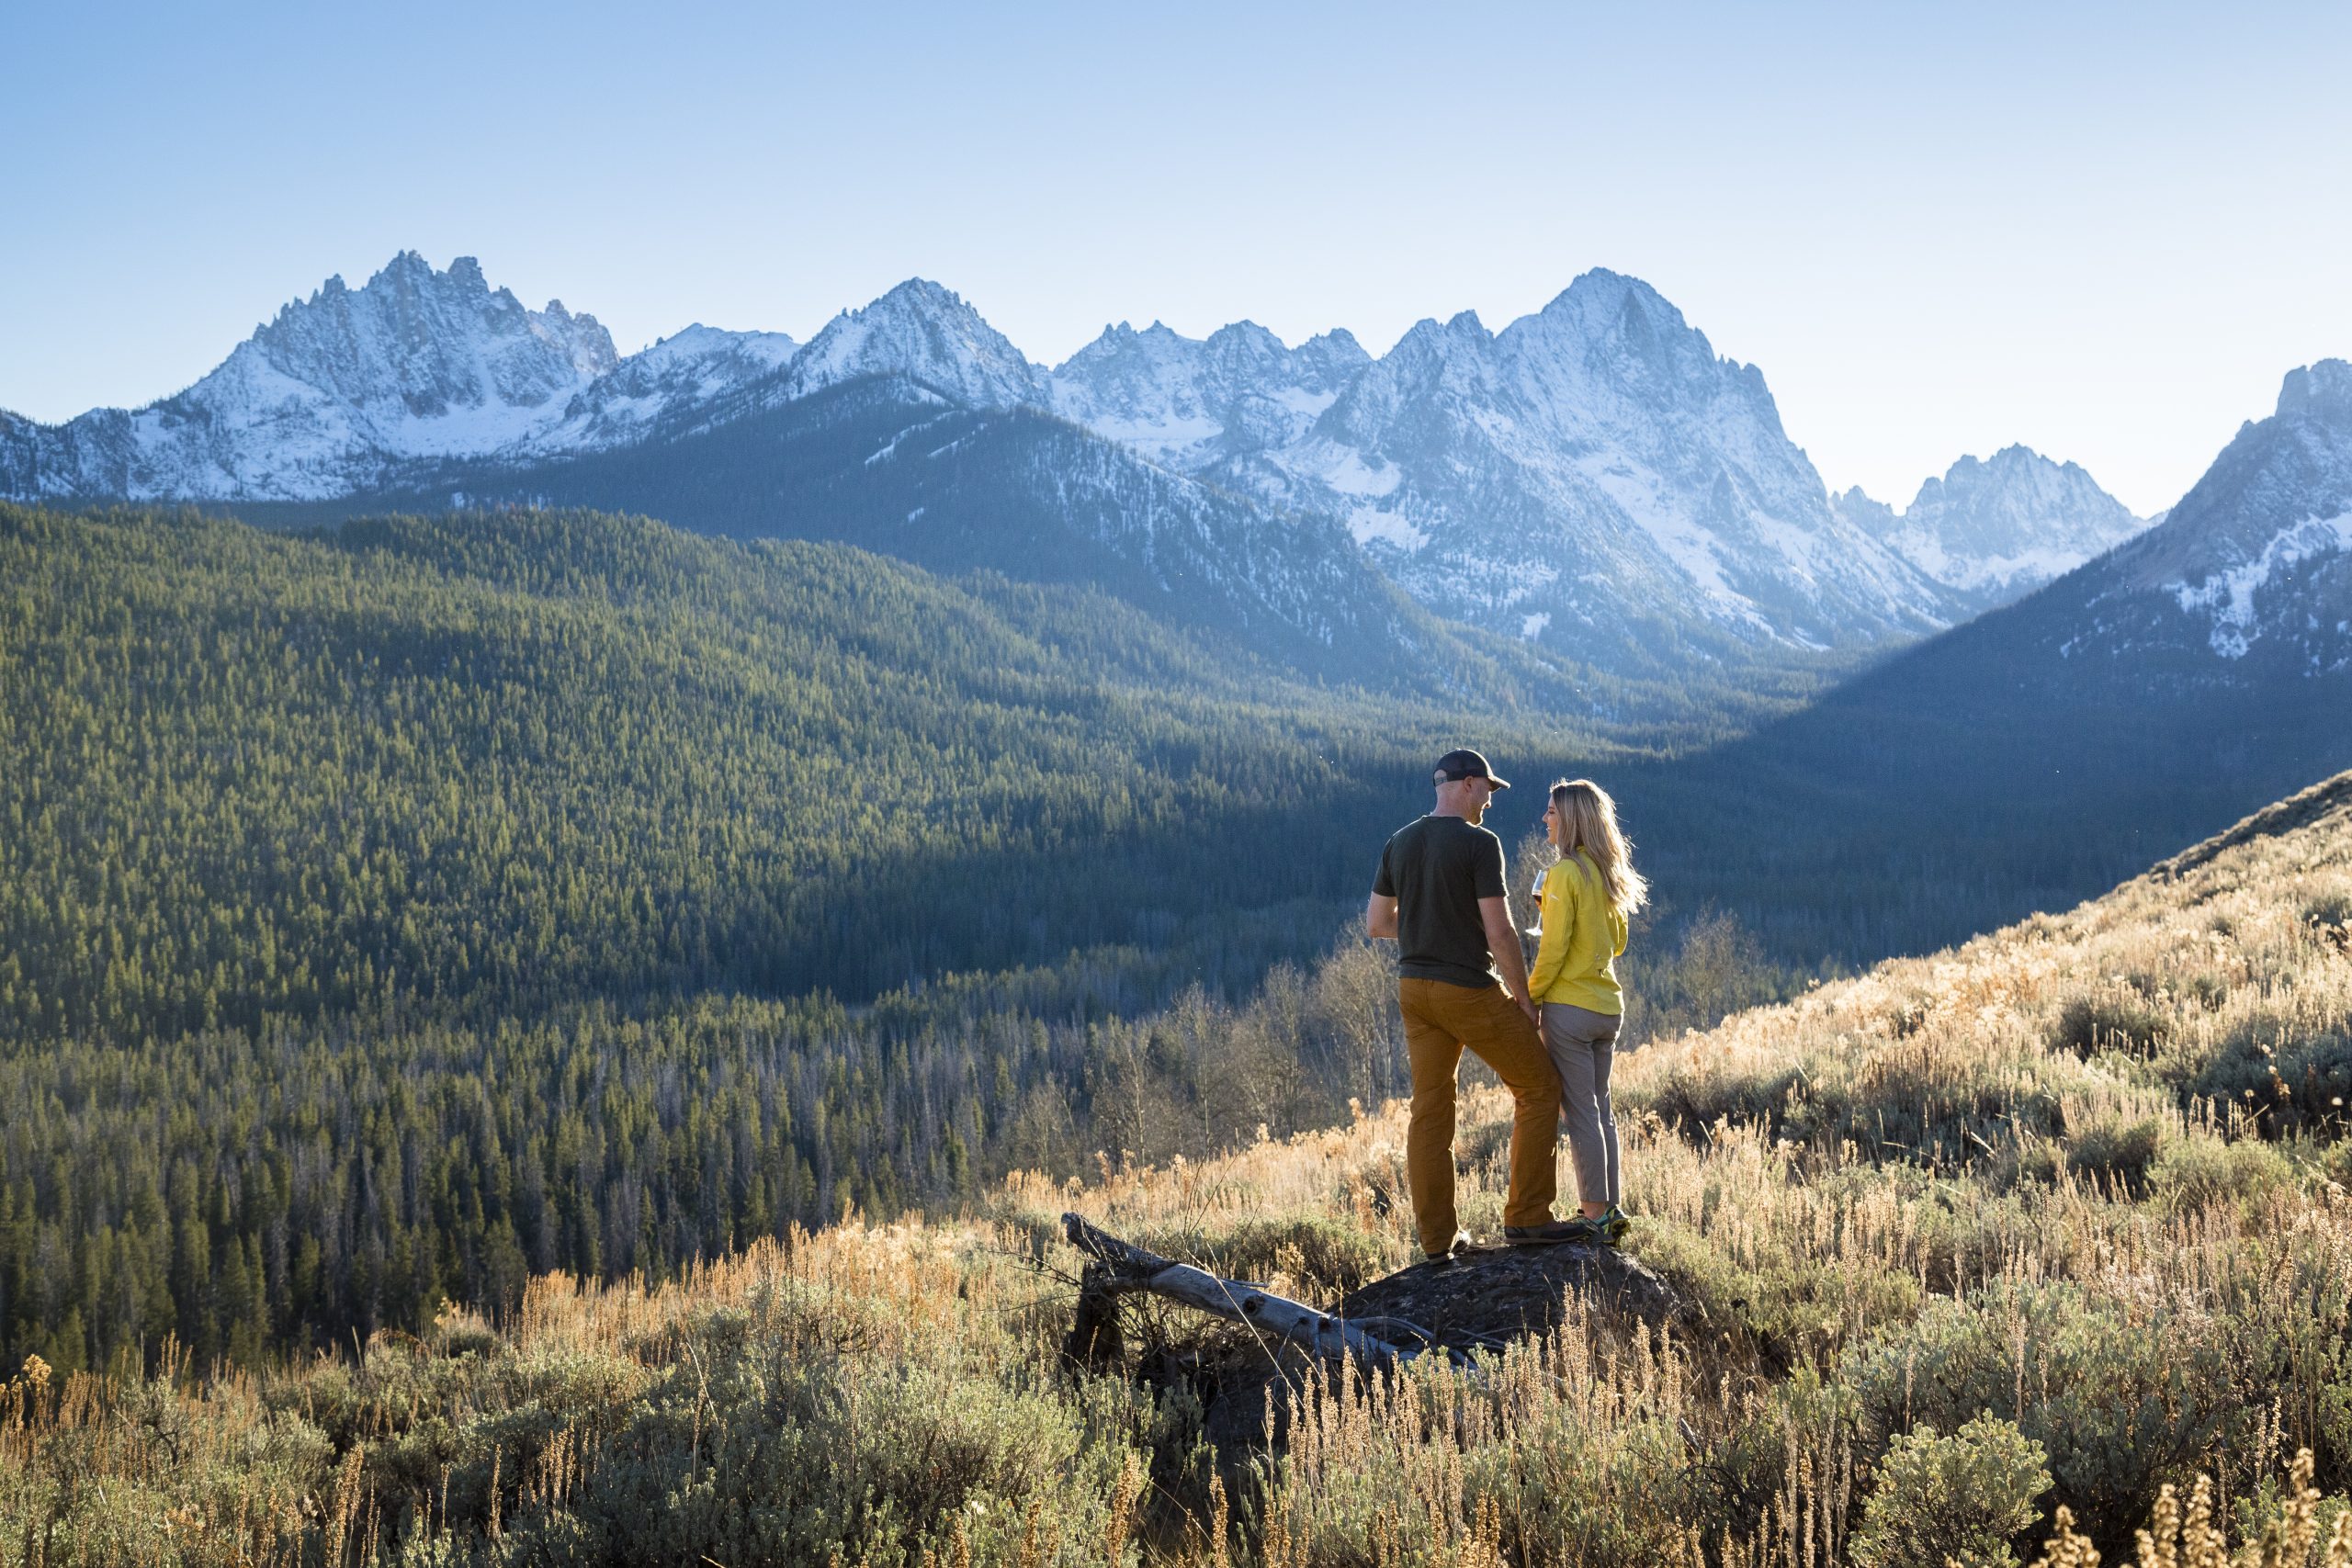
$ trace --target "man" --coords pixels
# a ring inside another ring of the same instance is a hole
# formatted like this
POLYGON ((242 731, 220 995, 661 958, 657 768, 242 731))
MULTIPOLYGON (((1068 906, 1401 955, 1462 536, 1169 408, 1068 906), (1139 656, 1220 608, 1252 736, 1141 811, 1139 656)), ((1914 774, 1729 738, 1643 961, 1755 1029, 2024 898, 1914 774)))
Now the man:
POLYGON ((1386 842, 1365 914, 1370 936, 1400 941, 1399 993, 1413 1087, 1406 1168, 1420 1244, 1430 1262, 1445 1262, 1470 1239, 1457 1231, 1453 1152, 1458 1062, 1466 1047, 1492 1068, 1515 1099, 1504 1239, 1514 1245, 1546 1245, 1580 1238, 1579 1228, 1551 1214, 1555 1191, 1555 1139, 1560 1100, 1560 1082, 1543 1046, 1520 941, 1507 908, 1504 850, 1498 837, 1479 826, 1492 795, 1509 786, 1476 750, 1456 750, 1437 761, 1435 810, 1397 831, 1386 842))

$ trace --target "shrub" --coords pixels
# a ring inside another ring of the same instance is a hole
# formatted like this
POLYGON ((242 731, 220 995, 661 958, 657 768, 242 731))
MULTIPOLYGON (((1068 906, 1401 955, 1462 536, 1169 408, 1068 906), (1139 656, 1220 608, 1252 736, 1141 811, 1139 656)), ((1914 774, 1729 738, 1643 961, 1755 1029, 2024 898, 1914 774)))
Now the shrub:
POLYGON ((1844 1371, 1860 1397, 1865 1431, 1882 1442, 1921 1426, 1950 1432, 1986 1409, 2011 1409, 2018 1430, 2042 1446, 2058 1495, 2102 1540, 2120 1540, 2144 1517, 2164 1482, 2184 1477, 2235 1403, 2222 1347, 2210 1321, 2158 1309, 2128 1322, 2119 1305, 2092 1298, 2072 1283, 2031 1284, 2004 1281, 1962 1300, 1937 1299, 1912 1323, 1890 1329, 1848 1358, 1844 1371))
POLYGON ((1917 1311, 1921 1292, 1917 1278, 1904 1270, 1856 1270, 1839 1261, 1762 1239, 1745 1260, 1735 1258, 1697 1232, 1670 1221, 1645 1220, 1640 1231, 1641 1260, 1670 1281, 1706 1326, 1704 1336, 1777 1371, 1798 1368, 1832 1351, 1851 1323, 1907 1319, 1917 1311))
POLYGON ((737 1349, 676 1366, 644 1399, 563 1516, 516 1517, 514 1539, 550 1529, 547 1551, 566 1560, 610 1563, 707 1558, 726 1562, 915 1561, 967 1551, 975 1562, 1076 1562, 1100 1543, 1138 1416, 1126 1391, 1110 1384, 1082 1384, 1075 1399, 967 1361, 953 1344, 916 1363, 806 1354, 756 1335, 737 1349))
POLYGON ((2296 1176, 2287 1158, 2273 1145, 2251 1139, 2227 1141, 2203 1133, 2168 1140, 2147 1171, 2150 1196, 2178 1211, 2196 1212, 2216 1203, 2254 1197, 2278 1187, 2292 1185, 2296 1176))
POLYGON ((1465 1493, 1489 1498, 1505 1525, 1503 1560, 1594 1568, 1653 1564, 1676 1559, 1690 1527, 1710 1518, 1717 1504, 1687 1462, 1687 1450, 1679 1434, 1663 1419, 1630 1422, 1601 1442, 1564 1406, 1540 1425, 1475 1450, 1464 1458, 1465 1493))
POLYGON ((2012 1568, 2018 1561, 2008 1543, 2037 1520, 2036 1500, 2052 1484, 2042 1447, 2008 1421, 1985 1412, 1946 1437, 1928 1424, 1894 1438, 1879 1466, 1876 1488, 1864 1504, 1862 1526, 1852 1540, 1851 1556, 1858 1568, 1942 1568, 1949 1558, 1967 1568, 2012 1568))
POLYGON ((2278 1071, 2297 1107, 2295 1121, 2323 1137, 2341 1137, 2352 1129, 2352 1028, 2340 1024, 2335 1029, 2312 1032, 2294 1040, 2279 1054, 2278 1071))
POLYGON ((2141 1057, 2151 1056, 2170 1034, 2170 1022, 2166 1016, 2136 992, 2121 988, 2076 997, 2063 1007, 2052 1038, 2052 1048, 2086 1059, 2109 1050, 2141 1057))
POLYGON ((2299 1021, 2258 1015, 2239 1025, 2190 1084, 2191 1092, 2228 1103, 2247 1114, 2267 1135, 2302 1130, 2323 1138, 2341 1137, 2352 1125, 2352 1026, 2312 1027, 2299 1021))
POLYGON ((2132 1121, 2098 1121, 2072 1133, 2066 1145, 2068 1165, 2078 1172, 2098 1176, 2122 1193, 2137 1195, 2144 1190, 2149 1170, 2165 1142, 2163 1130, 2153 1118, 2132 1121))
POLYGON ((2304 908, 2304 917, 2307 924, 2316 929, 2335 928, 2352 928, 2352 889, 2335 888, 2319 894, 2307 900, 2304 908))
POLYGON ((1776 1063, 1762 1070, 1743 1072, 1726 1069, 1676 1071, 1654 1089, 1646 1092, 1632 1086, 1615 1094, 1621 1120, 1628 1109, 1647 1110, 1693 1142, 1702 1142, 1718 1121, 1758 1123, 1779 1132, 1803 1078, 1792 1064, 1776 1063))

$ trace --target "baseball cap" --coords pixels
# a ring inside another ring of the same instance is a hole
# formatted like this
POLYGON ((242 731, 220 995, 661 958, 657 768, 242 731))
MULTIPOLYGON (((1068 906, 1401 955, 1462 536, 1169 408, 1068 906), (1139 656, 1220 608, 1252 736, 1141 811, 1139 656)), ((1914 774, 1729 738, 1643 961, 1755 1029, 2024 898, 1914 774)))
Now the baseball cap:
POLYGON ((1450 751, 1438 760, 1434 773, 1435 782, 1442 783, 1474 777, 1485 778, 1496 791, 1510 788, 1509 783, 1494 773, 1483 755, 1476 750, 1464 749, 1450 751))

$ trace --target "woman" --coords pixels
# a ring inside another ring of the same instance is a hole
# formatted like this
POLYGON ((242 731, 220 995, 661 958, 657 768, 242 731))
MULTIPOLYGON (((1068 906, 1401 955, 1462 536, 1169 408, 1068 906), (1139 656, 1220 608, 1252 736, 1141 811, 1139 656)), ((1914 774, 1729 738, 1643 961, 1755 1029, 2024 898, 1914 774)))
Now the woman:
POLYGON ((1529 991, 1539 1004, 1543 1039, 1561 1079, 1583 1218, 1595 1238, 1615 1246, 1631 1226, 1621 1208, 1619 1142, 1611 1103, 1609 1082, 1613 1047, 1623 1013, 1623 994, 1613 972, 1613 960, 1624 950, 1629 916, 1646 901, 1646 881, 1634 870, 1609 795, 1591 781, 1578 780, 1554 784, 1544 816, 1547 836, 1561 857, 1540 882, 1540 939, 1529 991))

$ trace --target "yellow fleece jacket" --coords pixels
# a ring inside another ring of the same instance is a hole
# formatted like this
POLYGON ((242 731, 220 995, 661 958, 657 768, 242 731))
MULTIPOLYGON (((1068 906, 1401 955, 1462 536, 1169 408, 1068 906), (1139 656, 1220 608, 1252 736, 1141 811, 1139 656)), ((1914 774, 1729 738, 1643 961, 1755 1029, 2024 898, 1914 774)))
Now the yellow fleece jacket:
POLYGON ((1565 1003, 1606 1015, 1620 1016, 1623 1011, 1623 993, 1613 971, 1613 959, 1623 952, 1627 935, 1627 919, 1609 901, 1597 867, 1579 851, 1557 862, 1545 875, 1541 902, 1541 939, 1529 983, 1531 994, 1540 1003, 1565 1003))

